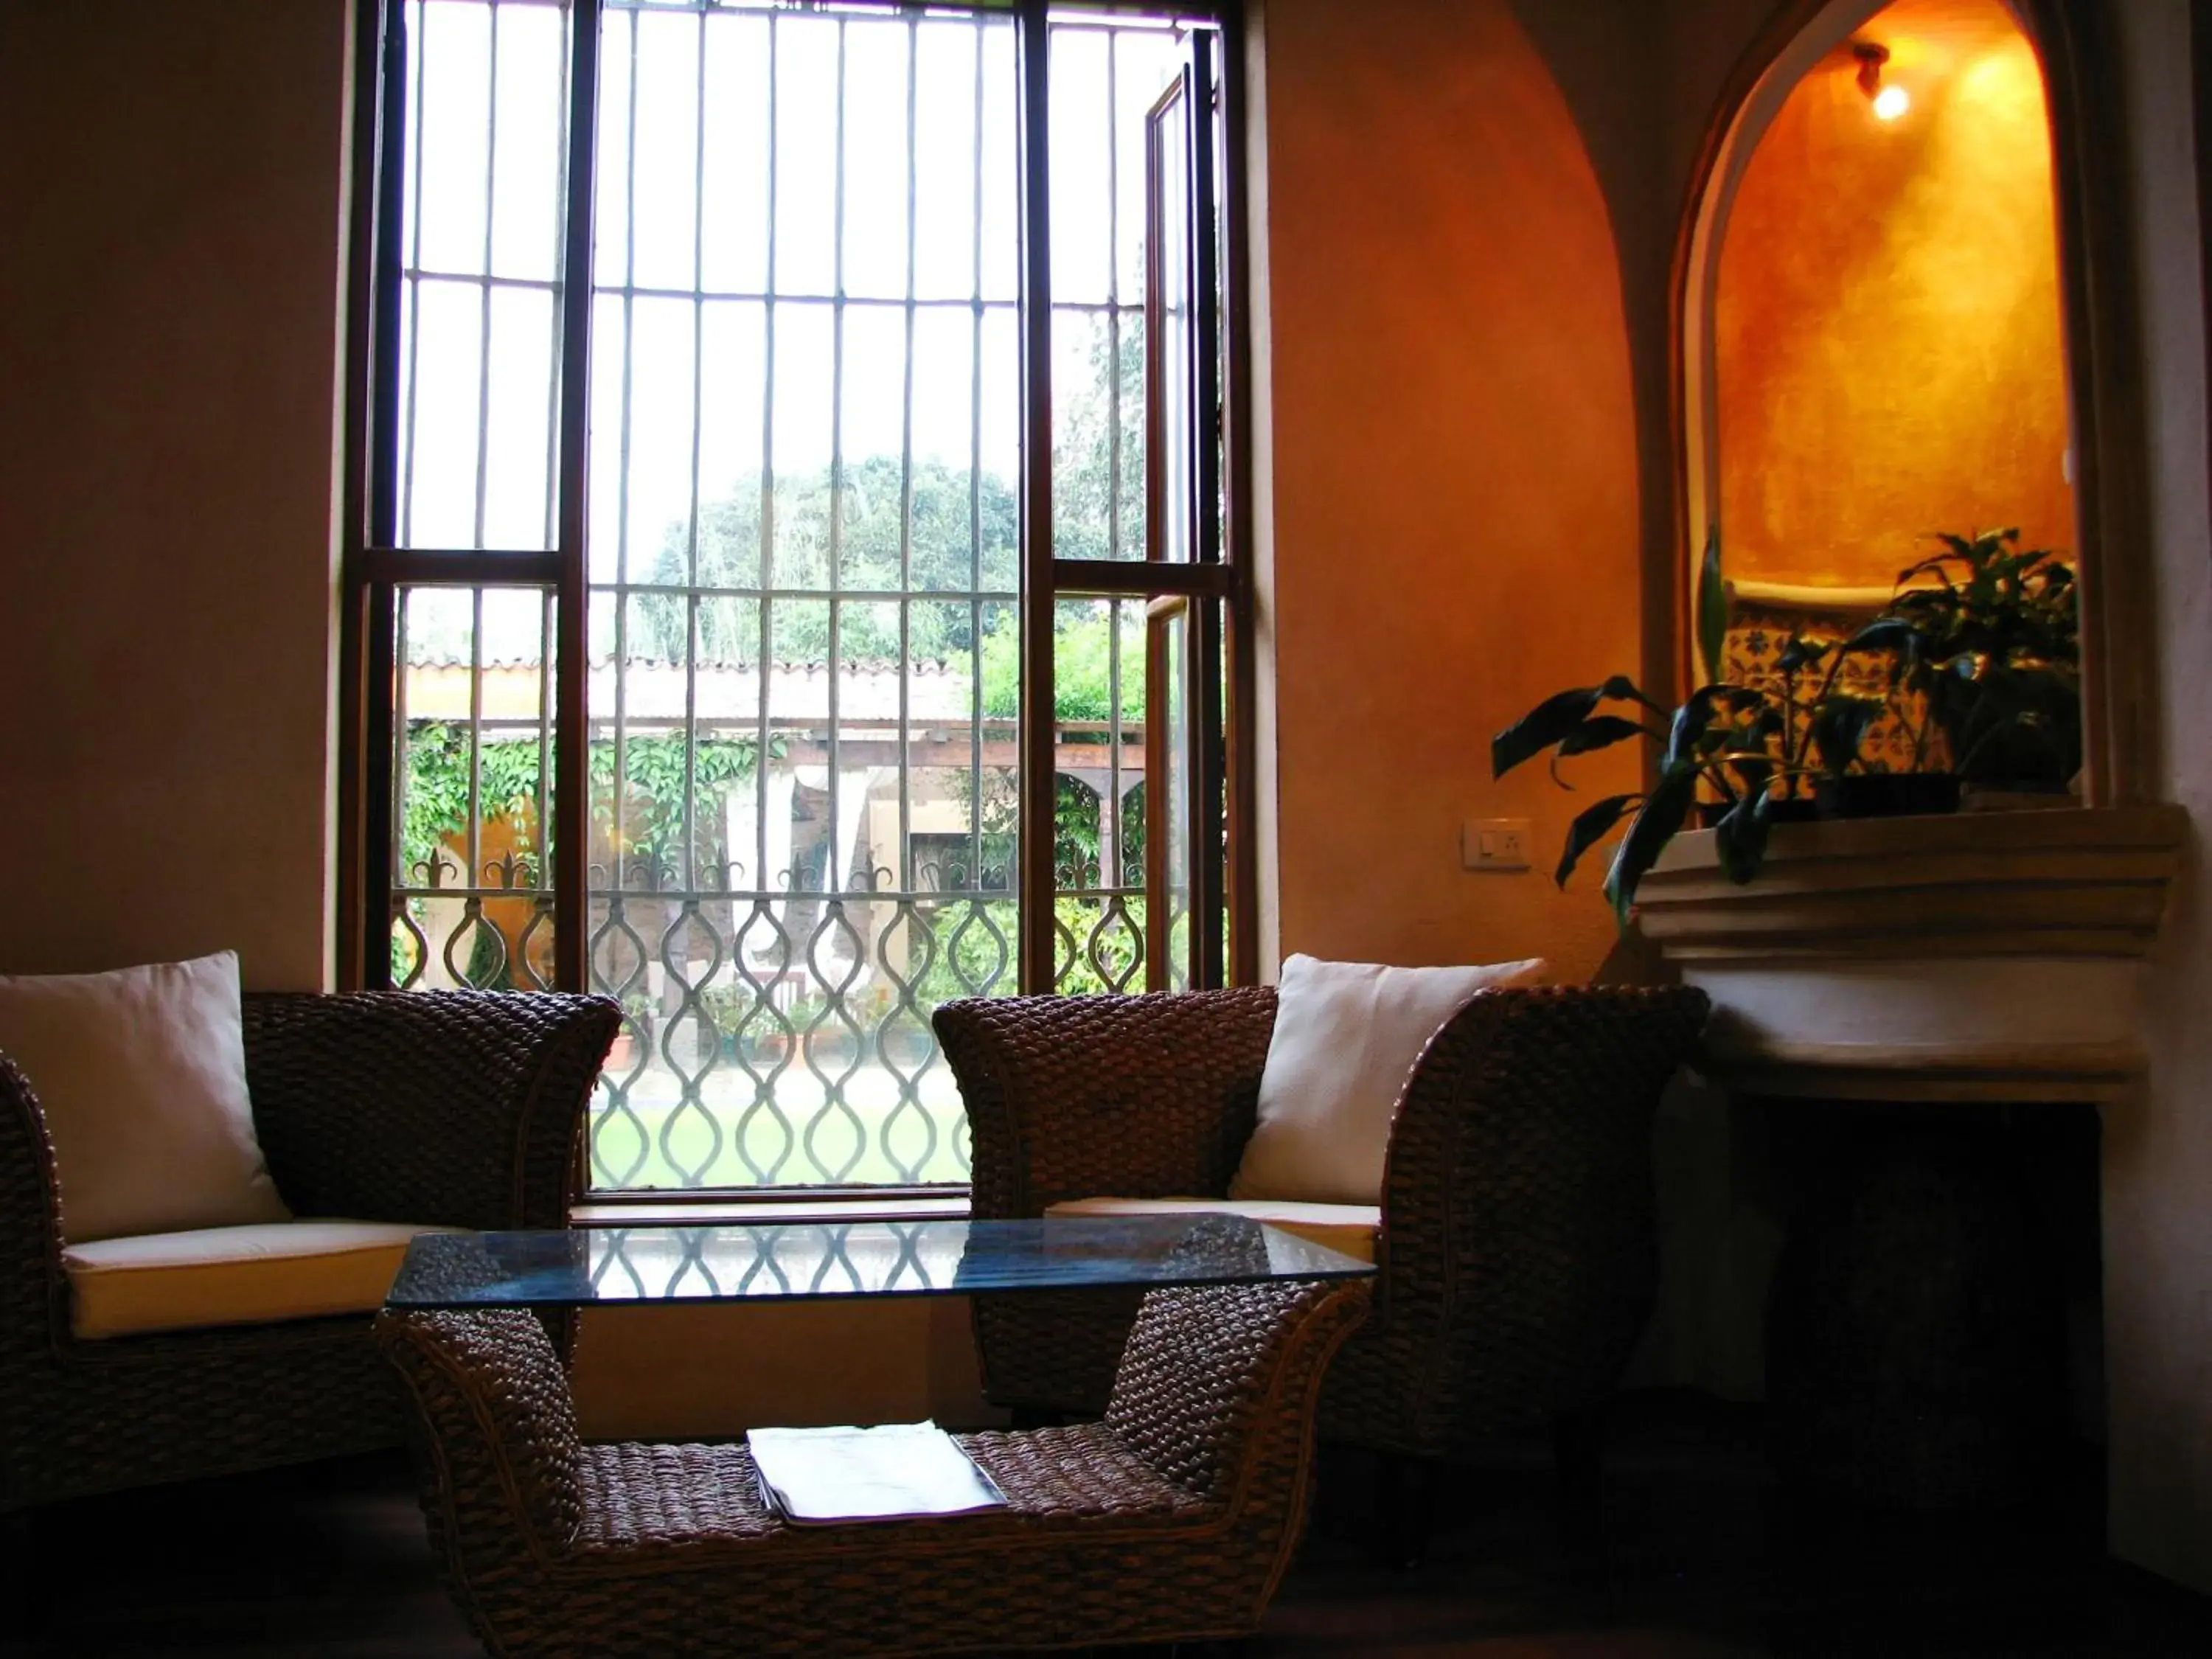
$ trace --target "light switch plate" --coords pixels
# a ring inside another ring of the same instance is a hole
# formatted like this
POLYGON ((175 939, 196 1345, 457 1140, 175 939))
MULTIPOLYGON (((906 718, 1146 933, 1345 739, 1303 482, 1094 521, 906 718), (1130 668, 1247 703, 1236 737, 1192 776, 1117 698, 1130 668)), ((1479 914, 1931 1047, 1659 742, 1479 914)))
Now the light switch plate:
POLYGON ((1524 872, 1530 868, 1531 821, 1525 818, 1465 820, 1461 830, 1461 855, 1463 870, 1498 872, 1524 872))

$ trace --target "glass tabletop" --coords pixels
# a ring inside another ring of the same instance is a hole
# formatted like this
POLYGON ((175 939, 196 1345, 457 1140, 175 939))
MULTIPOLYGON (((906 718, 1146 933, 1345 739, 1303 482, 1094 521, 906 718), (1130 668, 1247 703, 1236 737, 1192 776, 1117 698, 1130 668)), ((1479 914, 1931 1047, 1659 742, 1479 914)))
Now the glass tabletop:
POLYGON ((1337 1279, 1372 1276, 1373 1265, 1242 1217, 1197 1215, 665 1226, 424 1235, 414 1238, 386 1301, 393 1308, 440 1309, 963 1294, 1091 1287, 1248 1284, 1278 1279, 1337 1279))

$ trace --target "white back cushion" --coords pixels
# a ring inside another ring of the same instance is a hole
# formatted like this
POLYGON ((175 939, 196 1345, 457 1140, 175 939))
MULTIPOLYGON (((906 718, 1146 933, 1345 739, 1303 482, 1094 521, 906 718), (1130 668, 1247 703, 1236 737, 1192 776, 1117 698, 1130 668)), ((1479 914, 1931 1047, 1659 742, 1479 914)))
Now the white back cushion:
POLYGON ((0 976, 0 1048, 25 1072, 43 1109, 60 1180, 64 1234, 70 1243, 125 1236, 289 1219, 257 1142, 246 1086, 237 956, 226 951, 192 961, 76 975, 0 976))
POLYGON ((1546 966, 1541 959, 1474 966, 1415 968, 1322 961, 1300 953, 1287 958, 1281 973, 1277 1015, 1261 1082, 1256 1126, 1230 1188, 1231 1197, 1379 1206, 1391 1122, 1404 1084, 1421 1051, 1442 1025, 1482 990, 1536 981, 1546 966))

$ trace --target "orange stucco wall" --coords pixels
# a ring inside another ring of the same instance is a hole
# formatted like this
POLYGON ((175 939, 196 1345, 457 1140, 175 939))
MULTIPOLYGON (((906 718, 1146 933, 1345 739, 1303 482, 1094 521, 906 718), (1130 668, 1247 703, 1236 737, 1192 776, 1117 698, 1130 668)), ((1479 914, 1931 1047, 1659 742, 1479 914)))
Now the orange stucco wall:
POLYGON ((1266 12, 1266 219, 1273 488, 1262 623, 1273 666, 1273 749, 1280 951, 1415 964, 1547 956, 1563 977, 1586 977, 1613 942, 1595 867, 1564 895, 1547 878, 1568 821, 1587 802, 1633 782, 1637 757, 1625 750, 1577 764, 1575 793, 1558 789, 1539 765, 1492 782, 1489 736, 1553 690, 1638 668, 1637 439, 1618 255, 1589 155, 1554 77, 1504 0, 1270 1, 1266 12), (1458 833, 1464 817, 1530 817, 1537 870, 1516 876, 1462 870, 1458 833))
POLYGON ((1881 586, 1926 551, 1929 532, 2019 526, 2032 546, 2075 547, 2072 495, 2063 467, 2068 436, 2047 113, 2037 55, 2000 0, 1898 0, 1859 33, 1892 49, 1887 77, 1912 94, 1911 110, 1893 123, 1875 119, 1847 53, 1837 53, 1799 82, 1753 154, 1729 222, 1720 262, 1716 325, 1723 536, 1732 576, 1808 585, 1881 586))

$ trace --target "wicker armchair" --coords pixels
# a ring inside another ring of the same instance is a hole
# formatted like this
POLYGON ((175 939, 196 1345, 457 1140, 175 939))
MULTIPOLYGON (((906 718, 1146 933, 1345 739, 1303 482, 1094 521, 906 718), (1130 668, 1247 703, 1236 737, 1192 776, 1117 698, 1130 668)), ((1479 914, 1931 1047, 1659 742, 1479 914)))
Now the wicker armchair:
MULTIPOLYGON (((579 1137, 588 1094, 620 1018, 611 1000, 569 996, 459 994, 247 994, 243 1033, 256 1132, 280 1192, 295 1213, 483 1228, 562 1225, 577 1184, 579 1137)), ((369 1314, 83 1341, 72 1335, 70 1285, 63 1267, 62 1194, 40 1104, 21 1071, 0 1056, 0 1512, 75 1495, 315 1459, 402 1443, 404 1401, 374 1342, 369 1314)))
POLYGON ((1312 1409, 1324 1367, 1369 1303, 1366 1283, 1158 1289, 1146 1299, 1103 1420, 1072 1427, 957 1437, 1010 1500, 1006 1510, 949 1518, 793 1527, 766 1505, 743 1445, 579 1442, 567 1379, 542 1331, 526 1313, 386 1311, 376 1328, 416 1401, 423 1505, 445 1585, 489 1651, 505 1659, 710 1659, 721 1656, 884 1656, 1239 1638, 1254 1632, 1297 1545, 1311 1483, 1312 1409))
MULTIPOLYGON (((1708 1000, 1695 989, 1581 988, 1496 991, 1478 997, 1433 1037, 1407 1080, 1394 1122, 1382 1197, 1373 1317, 1332 1365, 1321 1402, 1322 1437, 1417 1458, 1451 1457, 1499 1436, 1571 1421, 1610 1395, 1649 1316, 1657 1277, 1649 1139, 1657 1096, 1698 1036, 1708 1000)), ((1273 988, 1160 995, 963 1000, 940 1007, 934 1024, 964 1097, 973 1134, 973 1205, 978 1218, 1036 1216, 1054 1202, 1099 1195, 1151 1198, 1224 1195, 1250 1131, 1278 1003, 1273 988)), ((1091 1294, 978 1298, 975 1322, 988 1394, 1016 1409, 1091 1414, 1101 1408, 1133 1311, 1127 1299, 1091 1294)))

